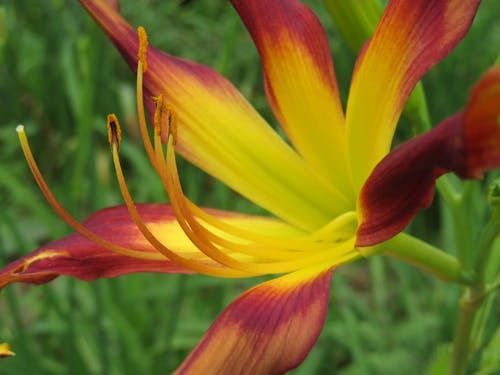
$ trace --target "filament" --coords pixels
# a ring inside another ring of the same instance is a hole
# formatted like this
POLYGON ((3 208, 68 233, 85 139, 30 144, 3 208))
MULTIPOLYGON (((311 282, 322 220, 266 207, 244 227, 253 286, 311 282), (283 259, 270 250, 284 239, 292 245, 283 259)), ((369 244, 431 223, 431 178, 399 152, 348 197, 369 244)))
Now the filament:
MULTIPOLYGON (((134 222, 143 235, 157 251, 177 264, 193 271, 209 275, 229 277, 235 277, 252 276, 252 274, 244 273, 230 269, 225 269, 219 266, 211 266, 182 257, 162 244, 148 228, 141 218, 139 214, 126 184, 120 162, 118 152, 118 142, 114 138, 111 143, 112 153, 116 174, 120 189, 128 210, 134 222)), ((108 117, 108 129, 114 127, 119 128, 119 123, 113 114, 108 117)))
POLYGON ((354 250, 354 233, 357 217, 355 212, 348 212, 336 218, 313 233, 284 238, 272 237, 241 228, 211 215, 185 197, 179 178, 175 155, 175 145, 177 141, 177 122, 175 110, 161 94, 153 98, 156 107, 153 119, 154 130, 152 142, 149 135, 144 108, 143 95, 143 76, 147 70, 147 35, 141 26, 138 30, 139 43, 137 73, 137 106, 141 135, 147 154, 159 177, 170 199, 177 221, 185 235, 199 251, 197 259, 184 257, 171 250, 154 235, 140 216, 126 184, 119 158, 119 151, 121 132, 115 115, 108 116, 108 131, 116 174, 122 195, 133 221, 148 242, 161 254, 179 265, 194 271, 206 274, 227 277, 237 277, 271 273, 283 273, 320 263, 343 262, 359 256, 354 250), (166 135, 167 145, 162 142, 162 135, 166 135), (216 264, 206 264, 209 260, 216 264))
MULTIPOLYGON (((178 177, 175 160, 175 154, 173 150, 173 140, 170 135, 167 147, 167 166, 169 170, 167 182, 169 196, 178 221, 184 231, 191 241, 204 253, 209 257, 226 266, 242 270, 251 270, 263 273, 281 273, 288 272, 315 264, 334 261, 341 262, 356 256, 353 250, 354 244, 354 239, 353 237, 341 243, 329 244, 321 251, 313 253, 309 252, 305 252, 299 257, 293 257, 293 253, 289 251, 289 259, 275 262, 241 262, 229 256, 219 248, 213 245, 208 235, 209 231, 202 227, 192 216, 184 203, 182 190, 178 177)), ((271 249, 270 253, 275 249, 271 249)))
POLYGON ((138 55, 136 87, 136 101, 139 125, 141 136, 146 152, 151 163, 157 172, 158 174, 158 167, 157 167, 153 149, 151 143, 145 115, 143 91, 143 74, 145 74, 147 69, 147 59, 146 57, 148 44, 147 35, 143 27, 139 27, 138 30, 139 48, 138 55))
POLYGON ((71 227, 76 231, 89 240, 107 249, 125 256, 143 259, 158 260, 162 260, 166 259, 161 254, 131 249, 117 245, 98 236, 82 225, 67 212, 54 196, 46 183, 39 169, 31 151, 27 137, 25 133, 23 125, 18 125, 16 129, 24 155, 27 161, 29 167, 40 189, 48 202, 57 214, 71 227))

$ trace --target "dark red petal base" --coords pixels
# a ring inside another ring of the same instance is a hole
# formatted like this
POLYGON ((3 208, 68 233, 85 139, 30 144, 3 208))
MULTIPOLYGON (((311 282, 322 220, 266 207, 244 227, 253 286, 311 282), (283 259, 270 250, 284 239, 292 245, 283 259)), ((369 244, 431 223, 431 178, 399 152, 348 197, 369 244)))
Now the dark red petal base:
POLYGON ((256 286, 243 294, 226 308, 214 323, 201 341, 175 373, 179 375, 184 374, 204 374, 208 375, 229 374, 251 375, 256 374, 268 375, 273 374, 283 374, 299 365, 305 358, 316 341, 325 322, 330 292, 332 268, 304 277, 291 274, 256 286))
POLYGON ((370 246, 385 241, 403 230, 420 208, 427 208, 432 201, 436 179, 444 173, 453 172, 463 178, 480 178, 485 171, 492 170, 500 166, 500 68, 492 68, 484 75, 472 91, 466 110, 453 116, 426 133, 404 143, 387 155, 375 168, 363 187, 358 202, 361 213, 361 223, 358 229, 356 247, 370 246))

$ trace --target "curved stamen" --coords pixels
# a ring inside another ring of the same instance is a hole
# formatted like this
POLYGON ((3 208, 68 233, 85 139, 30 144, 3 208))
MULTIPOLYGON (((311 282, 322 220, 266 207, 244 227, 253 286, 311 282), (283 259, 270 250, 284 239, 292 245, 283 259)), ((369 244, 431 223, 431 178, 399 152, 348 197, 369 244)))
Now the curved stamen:
MULTIPOLYGON (((179 223, 186 234, 193 243, 204 253, 209 257, 226 266, 246 271, 251 270, 255 272, 268 273, 283 273, 320 263, 337 263, 346 261, 359 256, 354 250, 354 236, 346 241, 341 243, 331 244, 322 251, 305 254, 303 253, 301 257, 293 257, 290 251, 290 259, 283 261, 269 262, 241 262, 223 252, 223 248, 219 248, 213 245, 204 232, 205 229, 191 216, 189 211, 183 203, 183 195, 176 167, 172 136, 169 136, 167 148, 167 167, 169 171, 167 182, 169 195, 171 199, 171 203, 179 223)), ((159 164, 161 170, 163 167, 159 164)))
POLYGON ((147 67, 147 50, 148 44, 147 35, 143 27, 137 28, 139 43, 136 86, 136 101, 139 125, 142 140, 149 159, 151 163, 157 172, 158 174, 158 168, 154 154, 153 148, 151 144, 146 118, 144 106, 143 87, 143 74, 146 73, 147 67))
POLYGON ((137 29, 138 38, 139 42, 139 47, 137 55, 138 59, 138 63, 141 63, 143 70, 144 73, 146 73, 148 68, 147 57, 147 49, 149 45, 148 39, 147 38, 147 34, 145 30, 141 25, 137 29))
MULTIPOLYGON (((134 222, 143 235, 156 250, 172 261, 181 266, 196 272, 214 276, 225 277, 237 277, 254 276, 254 274, 238 271, 217 266, 212 266, 188 259, 181 256, 168 248, 158 240, 154 234, 149 230, 141 218, 129 191, 124 178, 118 153, 119 146, 117 137, 110 137, 113 160, 120 189, 128 210, 134 222)), ((108 116, 108 132, 111 134, 118 134, 120 128, 116 115, 112 114, 108 116)))
POLYGON ((27 137, 25 133, 23 125, 18 125, 16 129, 24 155, 34 178, 45 197, 48 202, 57 214, 71 227, 77 232, 89 240, 111 251, 130 257, 143 259, 158 260, 165 259, 163 255, 157 253, 141 251, 123 247, 108 241, 98 236, 94 233, 90 231, 81 224, 68 213, 58 201, 52 193, 45 181, 39 169, 31 151, 27 137))
POLYGON ((255 241, 259 243, 264 247, 272 246, 278 248, 284 248, 288 249, 292 248, 299 249, 304 246, 314 250, 316 245, 322 249, 324 242, 337 242, 352 235, 353 231, 351 227, 355 224, 357 217, 356 212, 352 211, 347 212, 337 217, 329 223, 315 232, 302 236, 292 237, 288 238, 272 237, 253 232, 240 227, 235 226, 211 215, 203 209, 185 197, 186 203, 192 214, 211 226, 229 234, 235 236, 251 241, 255 241))
MULTIPOLYGON (((251 274, 283 272, 332 258, 337 260, 354 252, 351 242, 354 232, 351 227, 356 217, 354 212, 343 215, 312 234, 290 238, 270 237, 239 228, 212 216, 187 199, 183 194, 178 175, 173 148, 176 142, 177 132, 174 109, 164 102, 162 94, 155 98, 156 109, 154 117, 154 139, 152 144, 149 137, 145 120, 142 85, 142 77, 147 68, 146 54, 147 50, 147 35, 141 26, 138 30, 139 42, 137 80, 137 97, 139 120, 143 142, 149 157, 169 196, 179 224, 184 232, 197 248, 208 257, 222 265, 251 274), (162 133, 168 136, 167 157, 165 155, 161 138, 162 133), (223 234, 221 236, 200 223, 199 219, 223 234), (228 254, 243 258, 245 262, 236 259, 228 254), (227 238, 237 238, 236 242, 227 238), (259 260, 252 263, 248 260, 259 260), (271 263, 263 263, 268 259, 271 263), (348 242, 348 248, 343 247, 348 242)), ((139 217, 122 176, 120 186, 122 193, 135 223, 149 242, 167 257, 179 256, 166 248, 149 230, 139 217)), ((118 176, 119 162, 116 149, 113 153, 118 176)))
MULTIPOLYGON (((209 225, 228 235, 240 239, 240 242, 230 241, 205 228, 199 228, 205 230, 205 235, 215 242, 224 247, 230 247, 234 250, 251 255, 259 255, 279 259, 288 259, 298 252, 303 251, 323 250, 331 247, 331 244, 349 238, 354 233, 355 223, 357 216, 355 212, 348 212, 338 217, 314 233, 290 238, 271 237, 237 227, 207 213, 188 199, 181 193, 182 197, 191 216, 196 216, 209 225), (271 254, 269 247, 275 250, 271 254), (251 243, 241 243, 246 241, 251 243)), ((163 107, 163 96, 161 95, 156 98, 157 109, 155 113, 154 149, 160 177, 168 194, 168 177, 166 173, 167 168, 161 138, 162 131, 166 128, 168 133, 172 133, 172 144, 175 145, 177 127, 175 119, 175 112, 168 104, 163 107), (162 125, 166 118, 167 126, 162 125)))

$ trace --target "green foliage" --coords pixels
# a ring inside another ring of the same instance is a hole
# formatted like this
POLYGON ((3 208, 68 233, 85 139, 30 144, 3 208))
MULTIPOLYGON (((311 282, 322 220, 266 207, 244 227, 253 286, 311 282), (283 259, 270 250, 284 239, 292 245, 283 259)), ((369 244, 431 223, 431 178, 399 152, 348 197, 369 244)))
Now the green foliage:
POLYGON ((427 375, 439 375, 448 373, 450 356, 451 349, 449 344, 443 344, 436 347, 432 361, 430 363, 428 368, 425 373, 427 375))
POLYGON ((485 349, 481 357, 480 366, 480 370, 474 374, 476 375, 492 375, 500 373, 500 357, 498 354, 500 351, 500 328, 498 328, 495 333, 492 337, 488 345, 485 349))
MULTIPOLYGON (((70 232, 44 201, 32 179, 19 147, 14 129, 19 122, 24 123, 41 168, 55 194, 74 216, 82 220, 96 209, 122 203, 114 178, 105 131, 105 115, 114 111, 122 121, 125 133, 121 151, 130 188, 137 201, 163 202, 167 199, 142 149, 137 129, 134 105, 134 78, 106 38, 76 2, 67 0, 17 0, 0 3, 0 266, 6 264, 46 242, 70 232)), ((0 341, 9 342, 18 356, 0 361, 0 374, 150 374, 171 372, 194 346, 214 319, 234 297, 261 280, 222 280, 199 276, 137 274, 90 284, 65 278, 40 287, 13 285, 0 294, 0 341)), ((418 374, 428 367, 436 347, 452 338, 457 289, 432 279, 410 267, 384 258, 374 258, 336 271, 333 282, 331 307, 323 333, 308 359, 293 374, 418 374)), ((205 0, 193 1, 122 1, 122 12, 133 25, 144 25, 153 44, 174 54, 210 65, 228 77, 269 121, 275 123, 265 99, 257 53, 235 12, 226 2, 205 0)), ((492 1, 485 1, 470 33, 461 45, 423 80, 433 120, 437 121, 459 110, 464 104, 471 85, 497 56, 499 7, 492 1)), ((241 211, 260 212, 254 206, 187 163, 181 163, 181 175, 187 195, 200 204, 241 211)), ((324 8, 311 1, 331 36, 331 45, 342 95, 345 99, 355 56, 339 38, 324 8)), ((419 216, 411 229, 430 242, 442 238, 448 250, 454 247, 444 211, 444 227, 436 228, 437 206, 419 216)), ((491 368, 498 369, 498 329, 480 360, 479 375, 492 374, 491 368)), ((485 213, 474 207, 474 220, 485 220, 485 213)), ((407 138, 412 133, 403 126, 398 133, 399 139, 407 138)))

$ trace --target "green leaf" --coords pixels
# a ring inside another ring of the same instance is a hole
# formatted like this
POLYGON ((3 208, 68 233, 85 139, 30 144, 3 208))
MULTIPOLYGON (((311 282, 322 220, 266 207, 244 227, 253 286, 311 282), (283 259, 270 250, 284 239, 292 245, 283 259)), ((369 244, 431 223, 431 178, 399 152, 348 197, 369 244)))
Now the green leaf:
POLYGON ((500 349, 500 326, 491 339, 488 345, 484 350, 481 357, 480 366, 479 371, 473 375, 494 375, 500 373, 500 355, 499 357, 500 349))
POLYGON ((427 375, 437 375, 448 374, 449 360, 451 349, 449 343, 443 344, 437 346, 434 353, 433 358, 430 363, 427 370, 424 374, 427 375))

